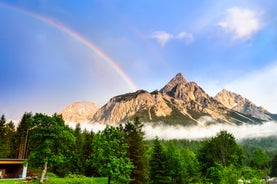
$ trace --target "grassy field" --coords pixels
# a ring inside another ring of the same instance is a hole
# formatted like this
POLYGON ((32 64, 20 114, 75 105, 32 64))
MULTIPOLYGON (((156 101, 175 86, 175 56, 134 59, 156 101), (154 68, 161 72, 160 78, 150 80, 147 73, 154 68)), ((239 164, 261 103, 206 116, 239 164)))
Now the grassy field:
MULTIPOLYGON (((72 180, 72 179, 66 178, 50 178, 49 180, 44 182, 46 184, 62 184, 73 183, 72 180), (71 179, 71 182, 68 181, 70 181, 71 179)), ((85 178, 87 184, 89 180, 90 182, 88 183, 97 184, 106 184, 107 182, 107 178, 85 178)), ((0 178, 0 184, 17 184, 26 183, 26 182, 18 180, 1 180, 0 178)), ((35 182, 27 182, 31 184, 33 183, 34 184, 40 183, 37 181, 33 181, 35 182)))

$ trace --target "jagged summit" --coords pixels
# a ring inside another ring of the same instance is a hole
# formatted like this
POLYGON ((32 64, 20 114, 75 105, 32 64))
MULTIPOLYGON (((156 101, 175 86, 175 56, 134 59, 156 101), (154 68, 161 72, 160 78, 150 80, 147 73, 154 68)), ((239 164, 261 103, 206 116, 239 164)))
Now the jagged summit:
POLYGON ((227 90, 225 89, 224 89, 218 93, 215 97, 215 99, 222 103, 222 104, 228 108, 247 115, 251 115, 253 117, 264 120, 270 120, 272 119, 269 112, 261 106, 259 107, 249 100, 238 94, 227 90))
POLYGON ((178 85, 184 85, 188 82, 186 80, 181 73, 178 73, 175 77, 168 82, 160 91, 162 93, 167 93, 171 91, 172 91, 172 89, 178 85))

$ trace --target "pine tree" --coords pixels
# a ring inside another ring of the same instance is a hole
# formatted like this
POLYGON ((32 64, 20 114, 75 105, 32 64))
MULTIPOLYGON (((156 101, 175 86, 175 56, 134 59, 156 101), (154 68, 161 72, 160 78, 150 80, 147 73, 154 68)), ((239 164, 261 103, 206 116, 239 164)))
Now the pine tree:
POLYGON ((29 139, 29 129, 31 125, 32 119, 32 114, 30 113, 24 113, 19 123, 15 136, 14 141, 14 145, 12 155, 15 159, 16 157, 21 159, 23 158, 27 158, 28 157, 29 139))
POLYGON ((13 149, 15 134, 16 133, 14 124, 11 120, 10 122, 6 124, 6 145, 7 153, 6 153, 9 158, 14 158, 13 155, 13 149))
POLYGON ((172 141, 169 141, 166 151, 167 163, 167 169, 171 180, 171 184, 184 183, 183 181, 184 181, 183 179, 185 175, 186 171, 185 167, 182 166, 184 165, 182 162, 181 157, 179 152, 177 151, 176 146, 172 141))
POLYGON ((0 119, 0 139, 1 141, 4 137, 5 133, 5 129, 6 119, 4 114, 3 114, 0 119))
POLYGON ((271 176, 273 177, 277 177, 277 154, 273 157, 272 161, 271 172, 271 176))
POLYGON ((135 118, 134 122, 130 122, 130 121, 126 123, 124 128, 123 128, 125 139, 128 145, 128 147, 127 154, 134 166, 130 175, 130 176, 132 180, 130 183, 135 184, 140 184, 145 183, 145 170, 146 166, 145 150, 143 138, 144 134, 142 130, 143 125, 139 120, 138 118, 135 118))
POLYGON ((0 119, 0 158, 7 158, 11 157, 11 155, 13 147, 12 146, 14 141, 15 128, 13 123, 11 120, 8 124, 6 121, 5 115, 2 115, 0 119))
POLYGON ((85 163, 84 164, 84 172, 85 176, 96 176, 98 175, 96 167, 95 169, 90 162, 91 155, 93 155, 93 150, 92 143, 95 136, 95 133, 92 131, 89 132, 85 129, 83 132, 84 142, 83 151, 83 155, 82 155, 84 159, 85 163))
POLYGON ((165 152, 159 139, 156 137, 155 141, 154 139, 154 144, 153 149, 149 162, 150 171, 149 175, 150 183, 153 184, 163 184, 170 183, 170 178, 167 172, 167 160, 165 152))
POLYGON ((74 159, 72 160, 74 167, 71 171, 72 173, 74 170, 74 173, 79 174, 83 174, 84 172, 84 162, 83 152, 84 142, 84 138, 82 134, 81 128, 79 123, 78 122, 74 131, 74 135, 76 139, 74 154, 74 159))

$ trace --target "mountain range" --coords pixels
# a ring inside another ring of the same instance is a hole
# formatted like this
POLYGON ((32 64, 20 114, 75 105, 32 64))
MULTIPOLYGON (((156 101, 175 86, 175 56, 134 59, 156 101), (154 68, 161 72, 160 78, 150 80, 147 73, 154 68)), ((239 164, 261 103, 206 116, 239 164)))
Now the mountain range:
POLYGON ((188 82, 180 72, 175 77, 168 82, 162 89, 151 92, 144 90, 139 90, 135 92, 116 96, 111 98, 106 104, 101 107, 98 106, 93 103, 83 102, 76 103, 69 106, 60 112, 63 116, 66 122, 79 122, 86 120, 92 122, 107 124, 117 124, 125 121, 132 120, 137 116, 142 122, 163 123, 170 125, 201 126, 212 124, 221 123, 236 125, 240 125, 245 123, 252 124, 258 124, 267 121, 277 119, 276 115, 269 112, 262 107, 258 107, 254 103, 238 94, 223 89, 214 97, 209 96, 196 82, 188 82))

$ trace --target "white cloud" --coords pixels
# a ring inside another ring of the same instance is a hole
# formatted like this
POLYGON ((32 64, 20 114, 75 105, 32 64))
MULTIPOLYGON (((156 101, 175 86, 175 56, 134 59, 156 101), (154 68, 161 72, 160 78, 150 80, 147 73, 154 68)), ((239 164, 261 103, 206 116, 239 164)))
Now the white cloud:
POLYGON ((277 113, 277 86, 276 88, 277 80, 277 62, 274 64, 248 74, 244 76, 238 78, 233 81, 225 86, 226 89, 233 91, 242 95, 255 103, 256 105, 265 107, 266 109, 272 113, 277 113))
POLYGON ((153 33, 152 38, 157 39, 157 41, 161 44, 159 45, 164 46, 169 40, 173 38, 173 34, 172 36, 171 34, 166 32, 167 31, 157 31, 153 33))
POLYGON ((187 44, 189 44, 193 42, 194 40, 194 38, 192 34, 191 33, 181 32, 175 35, 167 32, 165 31, 157 31, 153 33, 151 37, 152 38, 156 39, 162 47, 166 45, 170 40, 182 40, 187 44))
POLYGON ((186 44, 189 44, 193 42, 194 40, 194 38, 192 34, 191 33, 181 32, 175 36, 176 39, 180 39, 185 41, 186 44))
POLYGON ((261 26, 260 14, 252 10, 242 8, 234 7, 226 10, 226 15, 223 20, 217 24, 227 32, 229 32, 233 34, 233 38, 234 40, 246 38, 247 39, 252 37, 252 35, 261 29, 262 25, 261 26))

